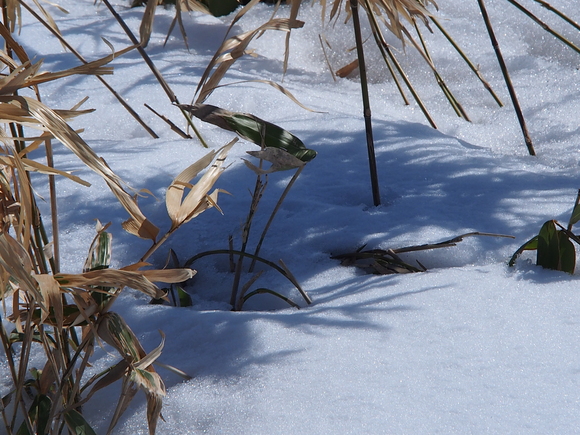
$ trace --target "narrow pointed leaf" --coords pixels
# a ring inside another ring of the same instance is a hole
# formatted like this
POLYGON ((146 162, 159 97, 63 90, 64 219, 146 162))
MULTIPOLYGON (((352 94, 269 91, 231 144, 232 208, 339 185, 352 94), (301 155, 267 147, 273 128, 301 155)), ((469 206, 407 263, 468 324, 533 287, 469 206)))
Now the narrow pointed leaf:
POLYGON ((303 162, 307 162, 313 159, 316 155, 315 150, 307 149, 301 140, 289 132, 274 124, 250 114, 229 111, 215 106, 202 104, 197 104, 193 105, 180 105, 184 110, 188 110, 191 114, 205 122, 210 123, 227 130, 236 132, 239 136, 260 146, 280 148, 286 151, 303 162))
POLYGON ((97 435, 96 433, 86 421, 82 415, 78 411, 74 410, 70 410, 64 414, 64 418, 67 425, 72 434, 77 435, 97 435))

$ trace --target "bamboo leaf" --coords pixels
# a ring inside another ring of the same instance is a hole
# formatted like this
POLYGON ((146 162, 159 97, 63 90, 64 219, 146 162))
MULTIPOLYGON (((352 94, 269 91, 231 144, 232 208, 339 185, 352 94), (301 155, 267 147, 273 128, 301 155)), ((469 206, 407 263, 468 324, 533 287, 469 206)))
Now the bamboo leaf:
POLYGON ((575 266, 575 250, 573 245, 568 236, 562 231, 557 230, 555 220, 550 220, 543 225, 538 236, 537 259, 537 264, 545 268, 573 273, 575 266))
POLYGON ((166 294, 149 280, 142 271, 132 271, 108 269, 101 270, 96 270, 79 274, 59 274, 55 275, 55 279, 59 282, 61 286, 81 288, 91 291, 96 287, 114 287, 118 288, 129 287, 140 291, 153 298, 161 298, 166 294))
POLYGON ((180 105, 184 110, 188 110, 191 114, 205 122, 210 123, 227 130, 236 132, 239 136, 260 146, 273 147, 282 149, 304 162, 312 160, 317 154, 314 150, 307 149, 300 139, 289 132, 276 125, 250 114, 229 111, 215 106, 202 104, 196 104, 194 105, 180 105))
POLYGON ((182 307, 190 307, 194 304, 191 297, 181 286, 177 286, 177 289, 179 301, 179 306, 182 307))
POLYGON ((573 209, 571 217, 569 222, 568 229, 571 229, 573 225, 580 221, 580 191, 579 193, 578 198, 573 209))
POLYGON ((237 140, 235 139, 216 152, 212 151, 197 162, 191 165, 179 174, 168 188, 166 196, 166 204, 167 210, 172 222, 171 232, 183 224, 188 222, 211 206, 215 206, 219 190, 215 190, 210 196, 208 193, 224 170, 223 165, 228 152, 237 140), (197 176, 199 172, 208 166, 213 162, 215 156, 215 161, 195 185, 191 185, 191 180, 197 176), (186 188, 190 189, 185 198, 183 198, 186 188))
POLYGON ((70 410, 64 414, 64 418, 67 425, 70 431, 75 435, 97 435, 96 433, 86 421, 82 415, 78 411, 74 410, 70 410))
POLYGON ((536 250, 538 246, 538 236, 534 236, 534 237, 523 244, 513 255, 510 260, 508 264, 511 268, 514 266, 517 259, 525 250, 536 250))

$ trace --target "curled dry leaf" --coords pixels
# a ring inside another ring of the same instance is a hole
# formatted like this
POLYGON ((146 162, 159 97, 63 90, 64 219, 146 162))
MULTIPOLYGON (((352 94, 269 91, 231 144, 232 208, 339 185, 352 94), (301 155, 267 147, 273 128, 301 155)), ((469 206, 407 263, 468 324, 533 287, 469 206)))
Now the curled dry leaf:
POLYGON ((271 167, 266 170, 257 167, 247 160, 243 159, 246 165, 247 166, 258 175, 260 175, 298 168, 304 166, 306 163, 280 148, 267 147, 259 151, 248 151, 247 153, 259 159, 262 159, 272 163, 271 167))
POLYGON ((210 207, 215 206, 217 199, 217 195, 220 190, 215 190, 210 196, 208 193, 224 170, 223 164, 229 150, 236 143, 237 139, 235 139, 217 151, 212 151, 196 162, 181 172, 174 180, 167 190, 166 199, 166 205, 169 216, 172 222, 171 231, 176 229, 210 207), (208 167, 213 162, 214 162, 197 183, 193 185, 189 182, 194 178, 204 169, 208 167), (191 189, 183 199, 186 188, 191 189))
MULTIPOLYGON (((266 23, 253 30, 225 39, 214 55, 203 74, 195 93, 197 96, 196 103, 200 103, 204 102, 218 85, 228 70, 235 62, 239 58, 246 54, 250 53, 248 46, 253 39, 267 30, 274 30, 278 31, 289 32, 293 29, 302 27, 305 23, 295 18, 297 11, 293 6, 291 18, 273 18, 266 23)), ((232 21, 226 36, 241 17, 252 7, 259 2, 257 0, 253 0, 239 11, 232 21)))

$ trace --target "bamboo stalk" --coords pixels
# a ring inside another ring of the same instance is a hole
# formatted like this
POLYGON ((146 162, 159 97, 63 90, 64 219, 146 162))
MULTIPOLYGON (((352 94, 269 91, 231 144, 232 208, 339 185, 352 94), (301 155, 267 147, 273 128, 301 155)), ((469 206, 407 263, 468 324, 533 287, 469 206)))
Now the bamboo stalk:
POLYGON ((381 202, 379 189, 377 169, 376 161, 372 128, 371 113, 369 97, 363 46, 358 11, 358 0, 350 0, 357 50, 357 54, 359 62, 359 68, 361 83, 361 87, 363 103, 363 113, 365 121, 366 136, 371 182, 373 201, 375 206, 379 206, 381 202))
POLYGON ((504 60, 497 40, 494 32, 483 0, 477 0, 487 29, 487 30, 505 81, 520 125, 529 154, 533 156, 536 155, 524 118, 523 113, 519 104, 515 90, 511 81, 507 67, 504 60))

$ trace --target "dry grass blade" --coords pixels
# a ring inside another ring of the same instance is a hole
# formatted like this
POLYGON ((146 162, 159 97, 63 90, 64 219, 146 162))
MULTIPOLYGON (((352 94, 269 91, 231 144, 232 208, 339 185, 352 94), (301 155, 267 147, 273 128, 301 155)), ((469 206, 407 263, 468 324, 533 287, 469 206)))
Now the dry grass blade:
MULTIPOLYGON (((26 158, 22 158, 22 162, 24 169, 28 172, 36 172, 45 174, 50 175, 59 175, 69 179, 79 184, 89 187, 91 184, 74 175, 73 175, 68 172, 56 169, 26 158)), ((8 156, 0 157, 0 163, 9 166, 13 166, 13 157, 8 156)))
MULTIPOLYGON (((31 275, 33 268, 32 262, 24 247, 7 233, 0 233, 0 264, 10 276, 11 280, 17 283, 19 288, 33 296, 39 304, 43 303, 43 298, 38 289, 38 284, 31 275)), ((42 305, 40 306, 46 311, 49 311, 42 305)))
POLYGON ((69 287, 82 288, 88 291, 93 291, 95 286, 124 288, 126 286, 140 291, 152 298, 161 298, 165 295, 164 291, 160 289, 148 279, 142 272, 110 269, 101 269, 79 274, 59 274, 55 275, 55 279, 64 287, 69 287))
POLYGON ((3 11, 5 15, 7 23, 10 25, 10 32, 14 33, 17 23, 19 28, 21 25, 21 11, 19 3, 17 0, 6 0, 2 2, 3 4, 3 11))
POLYGON ((127 408, 134 397, 138 391, 134 383, 131 382, 128 376, 125 376, 124 379, 119 400, 116 408, 111 420, 109 427, 107 431, 107 435, 111 435, 120 418, 127 408))
POLYGON ((266 147, 262 150, 258 151, 247 151, 248 154, 256 158, 270 162, 272 164, 270 168, 266 169, 259 168, 243 158, 245 165, 258 175, 261 175, 298 168, 302 168, 306 163, 281 148, 266 147))
POLYGON ((146 6, 141 23, 139 32, 141 45, 144 49, 148 44, 151 33, 155 15, 155 11, 159 0, 148 0, 146 6))
POLYGON ((268 85, 274 88, 282 93, 296 104, 302 108, 310 112, 321 113, 326 113, 311 109, 303 104, 289 91, 281 85, 275 82, 270 80, 258 79, 252 80, 246 80, 227 83, 228 84, 219 85, 209 91, 222 87, 239 84, 256 82, 254 83, 263 83, 268 85))
MULTIPOLYGON (((137 236, 155 241, 159 229, 146 218, 139 208, 135 199, 125 191, 123 187, 124 183, 108 166, 65 121, 59 114, 37 101, 26 97, 11 96, 0 97, 0 118, 6 118, 3 116, 11 110, 19 114, 27 114, 31 117, 45 130, 49 132, 76 155, 91 169, 102 177, 119 201, 130 215, 129 219, 122 224, 125 230, 137 236), (6 102, 6 106, 1 105, 6 102)), ((13 117, 21 122, 30 121, 27 117, 13 117)))
MULTIPOLYGON (((5 39, 6 48, 10 48, 16 55, 22 64, 29 61, 29 57, 24 49, 12 36, 12 35, 8 29, 4 24, 0 23, 0 36, 5 39)), ((2 59, 7 65, 14 64, 14 61, 7 55, 3 54, 2 59)))
POLYGON ((155 350, 147 354, 130 328, 118 314, 110 312, 102 315, 98 329, 99 336, 106 342, 115 348, 130 364, 128 376, 125 377, 124 388, 124 393, 121 398, 109 430, 111 431, 128 404, 134 396, 137 387, 141 388, 147 396, 147 416, 150 434, 154 434, 158 419, 160 415, 162 403, 162 398, 165 394, 165 387, 161 379, 151 365, 159 356, 164 344, 164 337, 162 333, 162 342, 155 350))
MULTIPOLYGON (((275 30, 289 32, 294 28, 301 28, 304 24, 304 22, 292 18, 275 18, 260 26, 256 29, 235 36, 225 40, 218 49, 203 74, 195 93, 197 96, 196 102, 200 103, 206 100, 222 79, 228 70, 238 58, 249 53, 247 49, 252 39, 267 30, 275 30)), ((253 0, 237 14, 229 28, 227 34, 236 22, 246 13, 252 5, 258 2, 253 0)))
POLYGON ((185 268, 181 268, 177 269, 169 269, 149 270, 145 270, 138 272, 140 273, 151 282, 176 283, 180 283, 192 278, 196 273, 196 271, 191 269, 185 268))
POLYGON ((40 322, 44 323, 50 314, 53 314, 56 321, 56 325, 61 331, 63 327, 63 320, 64 318, 62 292, 59 284, 52 275, 33 275, 33 277, 38 283, 39 290, 43 297, 47 311, 42 311, 40 322))

